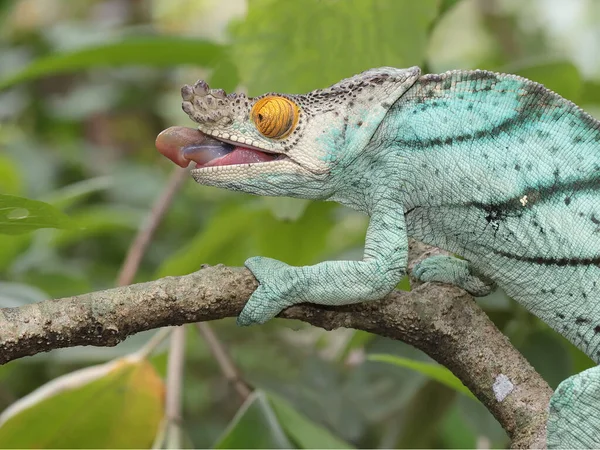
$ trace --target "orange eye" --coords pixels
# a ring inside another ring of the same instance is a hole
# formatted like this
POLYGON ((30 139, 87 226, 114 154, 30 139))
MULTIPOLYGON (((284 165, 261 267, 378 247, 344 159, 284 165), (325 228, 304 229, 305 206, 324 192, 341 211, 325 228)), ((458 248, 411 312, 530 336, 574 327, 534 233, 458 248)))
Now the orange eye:
POLYGON ((299 109, 297 105, 287 98, 275 96, 269 96, 261 99, 254 104, 251 113, 252 120, 260 133, 268 138, 281 139, 289 135, 293 130, 298 122, 299 114, 299 109))

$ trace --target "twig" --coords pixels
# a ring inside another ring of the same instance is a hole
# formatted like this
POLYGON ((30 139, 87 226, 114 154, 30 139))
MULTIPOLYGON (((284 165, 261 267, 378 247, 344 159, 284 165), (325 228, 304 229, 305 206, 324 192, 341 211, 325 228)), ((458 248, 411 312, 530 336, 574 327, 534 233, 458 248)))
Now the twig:
POLYGON ((163 328, 154 334, 145 344, 142 348, 135 352, 136 356, 142 359, 146 358, 172 333, 172 328, 163 328))
POLYGON ((181 448, 181 436, 182 406, 181 402, 183 378, 185 339, 185 331, 184 327, 178 327, 172 332, 167 371, 167 384, 166 393, 165 418, 167 422, 166 427, 166 434, 167 448, 181 448))
POLYGON ((142 225, 131 245, 120 271, 117 282, 117 286, 124 286, 132 283, 142 258, 150 242, 155 231, 172 202, 174 196, 180 188, 189 173, 187 169, 178 167, 174 169, 164 190, 154 204, 146 220, 142 225))
MULTIPOLYGON (((174 197, 189 174, 188 169, 176 168, 175 167, 165 188, 153 206, 147 220, 140 229, 129 249, 118 278, 118 286, 124 286, 132 283, 142 258, 145 253, 154 233, 171 204, 174 197)), ((234 387, 244 401, 251 391, 242 379, 235 365, 216 335, 207 324, 198 324, 198 329, 206 341, 225 377, 234 387)))
MULTIPOLYGON (((316 305, 298 305, 281 312, 280 317, 298 319, 329 330, 341 327, 360 329, 409 343, 420 349, 448 368, 485 404, 511 437, 513 447, 533 448, 544 446, 547 409, 552 391, 539 375, 493 324, 468 294, 458 288, 433 283, 419 286, 409 292, 396 291, 380 301, 335 308, 316 305)), ((153 328, 237 316, 257 285, 256 280, 246 268, 230 268, 221 265, 203 269, 188 276, 163 278, 155 281, 12 308, 3 309, 0 318, 0 363, 57 348, 84 345, 112 346, 134 333, 153 328)))
POLYGON ((227 381, 231 384, 238 394, 242 402, 246 400, 252 391, 233 362, 223 345, 214 333, 209 324, 198 322, 196 325, 199 332, 206 342, 213 356, 216 360, 227 381))

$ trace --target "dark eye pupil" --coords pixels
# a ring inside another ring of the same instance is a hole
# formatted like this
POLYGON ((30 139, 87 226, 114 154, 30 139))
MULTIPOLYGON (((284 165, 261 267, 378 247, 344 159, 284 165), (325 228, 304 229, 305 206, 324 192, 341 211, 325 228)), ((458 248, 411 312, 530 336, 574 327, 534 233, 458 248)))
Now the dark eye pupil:
POLYGON ((263 115, 259 113, 258 116, 258 118, 261 122, 263 119, 263 115))

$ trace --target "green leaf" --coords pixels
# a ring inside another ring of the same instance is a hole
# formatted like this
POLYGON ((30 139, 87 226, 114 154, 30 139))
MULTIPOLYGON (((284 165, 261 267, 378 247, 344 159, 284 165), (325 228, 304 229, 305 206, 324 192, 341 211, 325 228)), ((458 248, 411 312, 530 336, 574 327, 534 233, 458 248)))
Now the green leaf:
POLYGON ((373 354, 368 356, 368 360, 393 364, 397 366, 407 368, 420 373, 431 379, 443 384, 477 401, 477 399, 461 381, 448 369, 438 364, 418 361, 413 360, 392 355, 380 354, 373 354))
POLYGON ((42 290, 46 293, 48 298, 60 298, 73 295, 81 294, 92 291, 93 287, 90 281, 89 274, 75 272, 72 267, 59 267, 59 264, 53 265, 49 265, 40 264, 40 270, 33 267, 29 268, 22 276, 23 281, 42 290))
POLYGON ((572 345, 566 339, 559 334, 548 327, 541 330, 534 331, 528 335, 523 343, 517 346, 518 349, 538 373, 544 378, 551 388, 555 389, 564 380, 573 374, 573 360, 568 348, 572 345), (551 354, 551 359, 547 356, 551 354))
POLYGON ((281 425, 287 434, 299 448, 305 449, 320 448, 340 449, 341 448, 354 448, 353 446, 337 437, 333 435, 330 431, 323 427, 314 423, 298 412, 283 398, 272 393, 268 393, 268 399, 281 425))
POLYGON ((435 447, 438 431, 445 416, 455 402, 458 393, 444 385, 432 380, 429 380, 421 386, 406 406, 406 411, 410 412, 403 422, 403 426, 399 436, 394 444, 393 448, 431 448, 435 447))
POLYGON ((9 195, 0 194, 0 234, 19 234, 28 232, 42 228, 69 228, 73 226, 73 222, 63 213, 49 204, 40 201, 9 195))
POLYGON ((448 448, 464 449, 469 448, 476 448, 476 435, 468 426, 466 422, 461 416, 460 412, 456 403, 454 403, 449 411, 442 420, 440 434, 443 440, 443 444, 439 447, 448 448))
POLYGON ((25 284, 0 281, 0 308, 10 308, 19 307, 24 305, 43 301, 48 299, 48 295, 36 287, 25 284))
POLYGON ((212 264, 241 265, 245 259, 256 254, 279 259, 294 265, 310 264, 323 253, 333 221, 331 211, 336 207, 333 203, 311 202, 298 220, 292 222, 278 220, 264 207, 265 203, 257 202, 249 205, 229 205, 213 215, 194 238, 181 249, 164 261, 157 273, 157 277, 187 274, 196 270, 204 263, 212 264))
POLYGON ((22 234, 17 236, 13 235, 6 235, 0 234, 0 272, 7 270, 12 264, 16 258, 24 252, 32 240, 32 234, 22 234))
POLYGON ((264 392, 260 391, 254 391, 247 399, 235 416, 223 434, 218 440, 214 447, 219 449, 242 448, 262 449, 263 448, 295 448, 288 439, 271 406, 268 401, 264 392))
POLYGON ((107 235, 126 230, 134 231, 138 228, 146 213, 145 211, 116 204, 98 204, 96 205, 81 207, 71 214, 71 221, 76 224, 76 228, 67 230, 60 230, 55 233, 52 240, 53 245, 59 247, 73 244, 90 238, 94 236, 107 235))
POLYGON ((441 15, 445 14, 449 10, 458 4, 461 0, 441 0, 440 9, 440 15, 441 15))
POLYGON ((149 448, 153 441, 163 415, 164 385, 150 363, 136 356, 132 356, 100 365, 86 368, 55 379, 23 398, 5 410, 0 417, 0 448, 149 448))
POLYGON ((583 92, 581 96, 583 102, 587 104, 593 104, 600 105, 600 82, 596 81, 591 81, 587 80, 583 85, 583 92))
POLYGON ((351 352, 357 349, 364 349, 364 347, 376 337, 376 335, 362 330, 353 330, 350 336, 339 355, 337 359, 340 363, 344 363, 348 357, 351 352))
POLYGON ((321 257, 328 242, 329 233, 334 224, 332 211, 338 206, 331 202, 310 202, 301 217, 295 221, 286 221, 278 220, 266 210, 260 219, 260 223, 252 231, 257 241, 259 254, 284 261, 292 265, 300 265, 313 264, 321 257))
POLYGON ((11 194, 16 195, 21 193, 23 184, 19 171, 13 160, 4 155, 0 155, 0 193, 11 194))
POLYGON ((0 81, 0 90, 5 89, 15 84, 54 74, 77 71, 94 67, 132 65, 169 66, 186 64, 207 67, 213 67, 222 59, 226 59, 226 47, 203 40, 181 37, 159 36, 130 38, 114 42, 83 48, 68 52, 54 54, 35 61, 21 70, 8 76, 0 81))
POLYGON ((248 253, 246 249, 248 244, 247 234, 256 228, 256 220, 263 212, 259 210, 254 210, 237 206, 230 206, 212 215, 211 219, 195 237, 182 248, 166 259, 159 268, 157 272, 157 277, 171 276, 187 274, 199 269, 202 263, 214 264, 219 263, 230 265, 240 264, 248 253))
POLYGON ((270 210, 276 219, 283 221, 296 221, 302 216, 309 204, 309 200, 295 198, 281 197, 263 197, 261 200, 270 210))
POLYGON ((382 66, 406 67, 422 64, 426 50, 428 28, 438 14, 438 0, 346 0, 342 1, 322 0, 289 1, 271 0, 251 0, 245 20, 232 27, 234 57, 243 83, 248 86, 251 94, 275 91, 284 92, 303 92, 326 86, 370 68, 382 66))
POLYGON ((581 97, 583 86, 581 76, 576 66, 569 62, 543 62, 536 63, 513 65, 501 68, 503 72, 512 73, 519 75, 542 84, 553 91, 570 100, 577 103, 581 97))
POLYGON ((82 202, 93 194, 109 189, 115 181, 109 176, 102 176, 104 177, 99 177, 82 180, 61 188, 51 193, 44 197, 44 200, 49 203, 58 208, 65 209, 82 202))

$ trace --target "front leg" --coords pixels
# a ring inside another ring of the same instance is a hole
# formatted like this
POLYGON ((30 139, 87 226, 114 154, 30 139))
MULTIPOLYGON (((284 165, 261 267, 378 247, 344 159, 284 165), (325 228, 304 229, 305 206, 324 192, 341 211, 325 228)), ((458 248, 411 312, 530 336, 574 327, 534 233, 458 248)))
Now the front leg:
POLYGON ((371 219, 367 232, 363 261, 327 261, 312 266, 294 267, 273 259, 262 257, 254 257, 247 260, 245 264, 261 284, 252 295, 237 320, 238 325, 247 325, 263 323, 279 314, 285 308, 300 303, 308 302, 325 305, 337 306, 379 299, 391 292, 406 272, 408 249, 408 243, 402 205, 387 198, 379 198, 372 212, 371 219))

